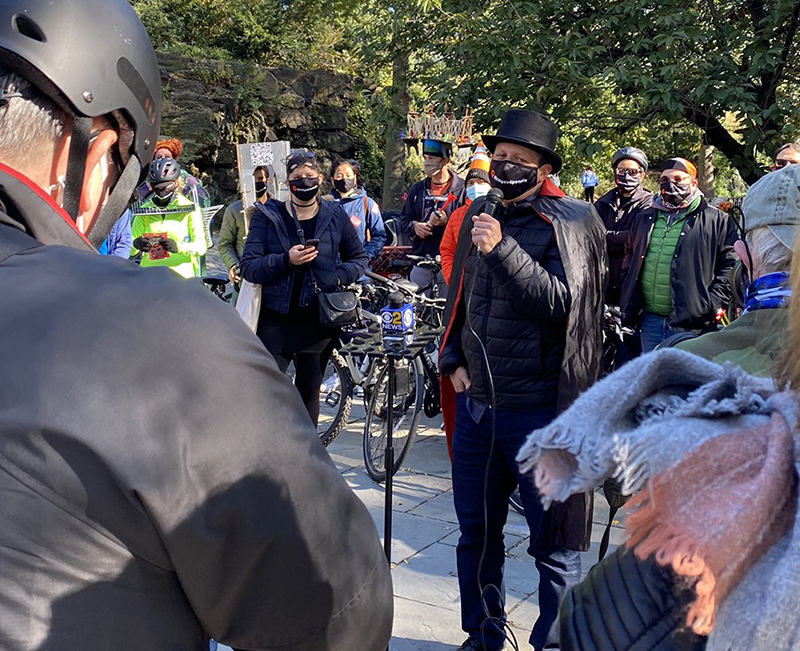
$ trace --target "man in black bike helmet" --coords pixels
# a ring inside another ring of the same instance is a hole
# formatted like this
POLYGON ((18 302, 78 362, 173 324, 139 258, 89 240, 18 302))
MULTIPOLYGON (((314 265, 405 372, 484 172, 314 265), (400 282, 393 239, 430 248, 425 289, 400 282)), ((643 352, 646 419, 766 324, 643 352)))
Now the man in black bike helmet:
POLYGON ((642 186, 649 164, 646 154, 640 149, 633 147, 625 147, 618 150, 612 158, 612 168, 616 187, 596 200, 595 207, 606 227, 609 262, 609 280, 606 296, 606 304, 619 306, 622 279, 622 264, 624 257, 626 240, 638 212, 651 206, 654 194, 642 186))
POLYGON ((0 0, 0 299, 0 641, 3 651, 70 650, 208 649, 208 637, 245 649, 386 649, 392 620, 390 577, 373 522, 320 445, 296 392, 238 317, 205 290, 164 270, 142 270, 119 258, 100 256, 93 249, 122 213, 152 156, 158 132, 161 103, 159 68, 149 38, 127 0, 0 0))
POLYGON ((172 158, 158 158, 149 165, 148 182, 153 191, 149 197, 135 206, 132 227, 133 244, 131 254, 140 257, 142 267, 167 267, 186 278, 202 276, 202 258, 208 251, 202 210, 195 202, 178 192, 182 177, 181 166, 172 158))

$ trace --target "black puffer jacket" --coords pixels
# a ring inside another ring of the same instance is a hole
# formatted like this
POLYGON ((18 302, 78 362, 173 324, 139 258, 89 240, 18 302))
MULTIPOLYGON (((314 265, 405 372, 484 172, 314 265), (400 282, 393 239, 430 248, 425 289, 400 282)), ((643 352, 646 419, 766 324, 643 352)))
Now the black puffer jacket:
POLYGON ((651 557, 645 561, 638 560, 632 552, 620 549, 592 569, 586 579, 578 586, 570 590, 562 603, 560 613, 560 642, 562 651, 703 651, 707 638, 696 635, 686 627, 686 613, 694 595, 691 586, 679 583, 671 569, 658 566, 651 557))
MULTIPOLYGON (((730 273, 736 258, 733 247, 737 237, 734 225, 727 215, 709 204, 703 199, 697 209, 686 217, 671 265, 671 284, 673 307, 668 323, 672 328, 705 329, 714 325, 715 311, 727 303, 730 297, 730 273)), ((643 299, 640 276, 658 211, 654 206, 640 213, 632 225, 626 247, 620 305, 625 323, 634 325, 638 322, 643 309, 643 299)))
POLYGON ((444 352, 442 371, 446 374, 465 361, 472 384, 469 396, 487 405, 490 401, 487 372, 479 337, 485 344, 494 382, 497 408, 509 410, 532 410, 538 405, 553 405, 557 398, 560 372, 566 344, 566 325, 570 307, 570 294, 553 227, 527 203, 502 210, 503 240, 489 255, 483 256, 473 249, 465 265, 463 291, 469 321, 444 352))
POLYGON ((616 187, 598 199, 594 205, 607 230, 607 236, 609 272, 606 303, 613 305, 619 305, 620 293, 623 277, 623 264, 625 252, 625 245, 630 233, 630 229, 637 218, 637 213, 651 206, 654 197, 653 193, 639 186, 629 198, 621 197, 616 187))

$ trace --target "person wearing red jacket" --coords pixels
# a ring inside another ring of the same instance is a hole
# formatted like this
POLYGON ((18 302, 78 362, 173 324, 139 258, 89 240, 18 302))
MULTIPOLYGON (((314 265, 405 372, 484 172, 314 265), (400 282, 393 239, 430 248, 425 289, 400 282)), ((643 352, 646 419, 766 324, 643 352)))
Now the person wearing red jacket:
POLYGON ((442 270, 445 280, 449 286, 459 231, 465 215, 473 200, 486 195, 491 187, 489 177, 489 171, 491 162, 482 140, 477 146, 466 177, 465 186, 465 204, 453 212, 446 226, 440 246, 440 251, 442 270))

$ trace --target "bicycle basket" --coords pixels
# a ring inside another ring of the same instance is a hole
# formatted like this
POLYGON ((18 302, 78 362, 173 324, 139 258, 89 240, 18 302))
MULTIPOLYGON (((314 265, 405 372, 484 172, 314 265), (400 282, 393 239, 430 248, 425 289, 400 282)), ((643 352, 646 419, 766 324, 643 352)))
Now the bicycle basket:
POLYGON ((403 275, 397 269, 392 267, 392 262, 399 260, 405 260, 412 250, 412 246, 392 246, 390 247, 385 247, 372 263, 372 271, 375 273, 391 279, 397 279, 403 275))

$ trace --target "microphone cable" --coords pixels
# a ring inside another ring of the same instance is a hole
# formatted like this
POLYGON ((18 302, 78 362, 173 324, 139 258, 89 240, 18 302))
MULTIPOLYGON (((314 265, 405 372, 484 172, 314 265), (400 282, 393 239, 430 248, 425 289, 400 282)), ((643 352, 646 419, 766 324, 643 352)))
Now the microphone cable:
MULTIPOLYGON (((509 624, 501 618, 491 615, 487 601, 487 596, 492 589, 496 592, 505 611, 505 601, 504 596, 499 587, 493 584, 483 586, 481 576, 485 561, 488 544, 489 515, 488 510, 488 493, 490 469, 496 443, 496 396, 494 380, 485 344, 474 329, 471 318, 471 307, 478 278, 478 274, 476 269, 466 300, 466 324, 471 334, 479 343, 486 371, 489 393, 489 407, 491 411, 490 429, 491 433, 490 446, 484 476, 483 499, 484 529, 484 537, 477 572, 477 582, 481 597, 481 604, 486 618, 481 625, 480 640, 485 647, 485 627, 490 623, 496 626, 503 635, 506 642, 510 643, 514 651, 519 651, 519 646, 514 633, 509 624)), ((487 195, 484 211, 494 217, 503 199, 503 192, 494 187, 487 195)), ((491 295, 487 301, 487 310, 491 310, 491 295)))

